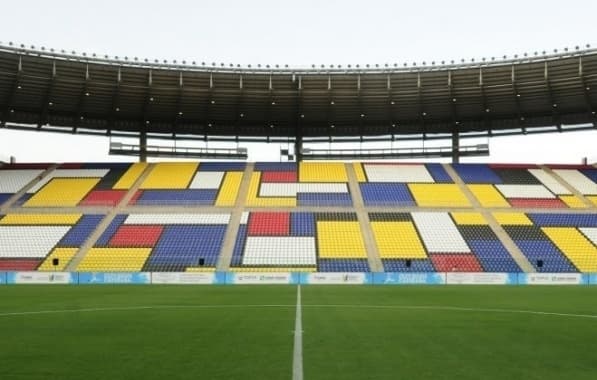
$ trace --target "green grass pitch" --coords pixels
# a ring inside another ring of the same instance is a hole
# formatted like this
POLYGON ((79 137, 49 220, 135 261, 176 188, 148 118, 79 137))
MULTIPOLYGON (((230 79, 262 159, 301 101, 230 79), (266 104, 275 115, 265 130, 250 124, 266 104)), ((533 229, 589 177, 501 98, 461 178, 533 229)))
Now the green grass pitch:
MULTIPOLYGON (((0 379, 291 379, 297 286, 109 286, 0 286, 0 379)), ((597 287, 438 286, 302 286, 303 364, 305 380, 334 379, 593 379, 597 378, 597 287)))

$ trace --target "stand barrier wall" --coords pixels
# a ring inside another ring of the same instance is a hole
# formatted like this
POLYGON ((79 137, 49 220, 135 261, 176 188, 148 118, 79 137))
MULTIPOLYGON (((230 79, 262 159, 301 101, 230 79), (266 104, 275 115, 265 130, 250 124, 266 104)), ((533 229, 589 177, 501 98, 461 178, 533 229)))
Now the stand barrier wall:
POLYGON ((183 272, 179 273, 165 272, 122 272, 112 273, 42 272, 0 272, 0 285, 21 284, 148 284, 215 284, 219 285, 278 284, 322 285, 329 284, 364 285, 476 285, 597 285, 597 273, 586 274, 574 273, 469 273, 459 272, 437 273, 430 272, 412 273, 360 273, 356 272, 334 273, 304 273, 282 272, 278 273, 216 272, 183 272))

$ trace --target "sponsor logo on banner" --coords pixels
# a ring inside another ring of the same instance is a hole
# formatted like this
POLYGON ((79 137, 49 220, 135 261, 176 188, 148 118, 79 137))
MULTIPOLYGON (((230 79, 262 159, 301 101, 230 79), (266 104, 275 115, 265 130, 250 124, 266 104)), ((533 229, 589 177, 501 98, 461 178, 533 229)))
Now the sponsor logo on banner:
POLYGON ((232 277, 231 283, 236 284, 290 284, 292 278, 291 273, 285 272, 280 273, 231 273, 232 277))
POLYGON ((445 275, 442 273, 434 273, 414 272, 410 273, 390 272, 383 272, 379 273, 373 273, 374 284, 388 285, 411 284, 445 284, 445 275))
POLYGON ((151 283, 154 284, 213 284, 214 282, 215 274, 212 272, 199 273, 195 272, 191 273, 185 272, 178 273, 176 272, 156 272, 151 274, 151 283))
POLYGON ((69 284, 75 282, 71 273, 67 272, 16 272, 10 274, 12 278, 11 279, 11 283, 18 284, 69 284))
POLYGON ((97 273, 79 273, 79 283, 82 284, 150 284, 150 273, 146 272, 134 272, 112 273, 95 272, 97 273))
POLYGON ((466 284, 489 285, 499 285, 516 283, 516 279, 511 279, 509 273, 485 273, 453 272, 447 272, 446 275, 446 284, 466 284))
POLYGON ((307 282, 305 283, 312 284, 366 284, 366 273, 337 272, 339 273, 307 273, 307 282))
POLYGON ((529 273, 525 274, 519 274, 519 284, 538 285, 577 285, 582 283, 582 275, 578 273, 529 273))

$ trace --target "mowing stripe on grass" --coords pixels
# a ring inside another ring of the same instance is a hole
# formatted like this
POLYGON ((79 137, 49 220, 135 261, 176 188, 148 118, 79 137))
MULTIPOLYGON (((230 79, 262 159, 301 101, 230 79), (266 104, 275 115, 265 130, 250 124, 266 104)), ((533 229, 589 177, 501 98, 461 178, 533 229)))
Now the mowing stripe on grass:
POLYGON ((293 369, 292 380, 303 380, 303 364, 302 341, 302 316, 301 293, 301 288, 298 284, 297 291, 296 311, 295 322, 294 338, 293 361, 293 369))
POLYGON ((477 312, 490 313, 509 313, 524 314, 541 315, 567 317, 586 318, 597 319, 597 315, 551 312, 527 310, 509 309, 485 308, 454 307, 450 306, 423 306, 395 305, 361 305, 339 304, 322 304, 320 305, 312 304, 310 305, 303 305, 303 307, 324 308, 344 308, 367 309, 394 309, 417 310, 429 310, 452 311, 477 312))
MULTIPOLYGON (((219 305, 155 305, 120 307, 104 307, 73 309, 63 309, 28 311, 20 311, 0 313, 0 317, 52 314, 69 313, 80 313, 122 311, 154 310, 197 309, 254 308, 291 308, 295 307, 299 317, 302 308, 342 308, 365 309, 391 309, 414 310, 446 311, 467 312, 496 313, 509 313, 564 317, 579 318, 597 319, 597 315, 553 312, 528 310, 488 308, 477 308, 445 306, 413 305, 362 305, 340 304, 314 304, 302 305, 300 302, 300 291, 298 292, 296 305, 278 304, 253 304, 219 305)), ((300 338, 302 341, 302 329, 295 328, 295 340, 296 338, 296 333, 300 332, 300 338)), ((302 320, 297 321, 302 325, 302 320)))

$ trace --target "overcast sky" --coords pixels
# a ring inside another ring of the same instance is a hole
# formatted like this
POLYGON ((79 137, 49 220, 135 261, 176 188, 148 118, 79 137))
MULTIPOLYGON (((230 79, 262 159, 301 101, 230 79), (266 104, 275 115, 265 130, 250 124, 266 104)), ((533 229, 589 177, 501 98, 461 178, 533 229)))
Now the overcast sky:
MULTIPOLYGON (((597 46, 597 0, 574 0, 560 1, 518 0, 482 1, 478 0, 424 1, 373 0, 363 1, 300 0, 206 1, 105 0, 96 2, 64 0, 20 0, 3 3, 0 41, 71 51, 144 58, 242 64, 288 64, 292 66, 309 66, 313 64, 376 64, 488 58, 547 51, 591 44, 597 46)), ((20 161, 84 161, 127 160, 125 157, 107 157, 108 139, 0 130, 0 160, 12 155, 20 161)), ((497 162, 578 162, 584 155, 597 162, 597 131, 590 132, 491 139, 492 156, 488 159, 497 162)), ((249 146, 250 158, 277 160, 279 146, 249 146)))

